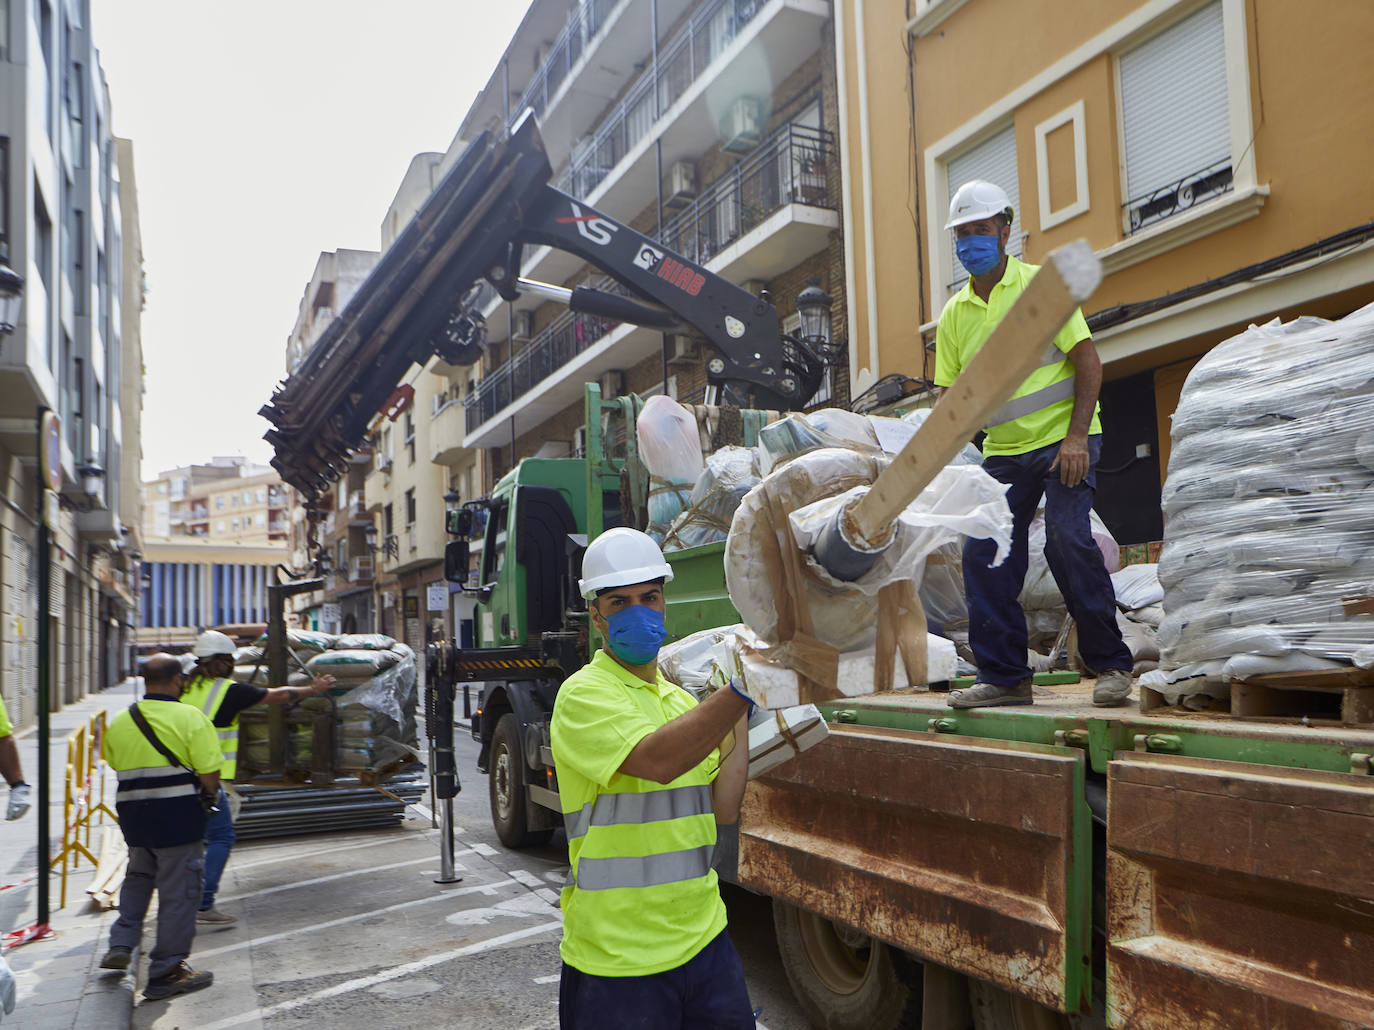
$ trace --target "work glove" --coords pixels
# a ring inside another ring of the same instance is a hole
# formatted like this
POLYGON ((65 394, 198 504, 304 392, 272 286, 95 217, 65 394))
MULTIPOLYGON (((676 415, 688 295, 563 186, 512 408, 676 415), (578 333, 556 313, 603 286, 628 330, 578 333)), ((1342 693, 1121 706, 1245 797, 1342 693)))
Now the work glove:
POLYGON ((736 676, 729 679, 728 684, 729 688, 737 695, 749 704, 748 714, 752 716, 757 706, 755 701, 747 694, 743 688, 744 684, 741 678, 736 676))
POLYGON ((11 786, 6 817, 7 821, 13 821, 22 817, 29 809, 31 805, 30 797, 32 788, 28 783, 20 782, 11 786))

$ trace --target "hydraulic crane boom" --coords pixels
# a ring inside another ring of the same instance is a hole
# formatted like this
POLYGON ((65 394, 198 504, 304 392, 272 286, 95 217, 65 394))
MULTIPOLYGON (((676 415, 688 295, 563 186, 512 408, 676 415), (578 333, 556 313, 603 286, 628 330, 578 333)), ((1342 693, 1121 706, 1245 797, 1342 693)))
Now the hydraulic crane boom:
POLYGON ((344 468, 349 454, 360 445, 368 425, 412 363, 423 364, 435 353, 452 365, 474 365, 484 352, 484 318, 472 303, 473 285, 486 278, 507 301, 526 291, 567 303, 572 309, 634 324, 698 334, 716 349, 706 366, 710 383, 731 386, 755 407, 797 408, 813 393, 824 370, 824 361, 802 342, 781 336, 775 307, 624 224, 549 185, 552 171, 534 116, 528 111, 507 137, 483 134, 469 145, 301 365, 278 388, 260 413, 275 427, 264 435, 277 451, 272 463, 286 480, 309 497, 317 496, 344 468), (581 287, 571 290, 519 278, 524 246, 545 245, 577 255, 614 278, 626 295, 581 287))

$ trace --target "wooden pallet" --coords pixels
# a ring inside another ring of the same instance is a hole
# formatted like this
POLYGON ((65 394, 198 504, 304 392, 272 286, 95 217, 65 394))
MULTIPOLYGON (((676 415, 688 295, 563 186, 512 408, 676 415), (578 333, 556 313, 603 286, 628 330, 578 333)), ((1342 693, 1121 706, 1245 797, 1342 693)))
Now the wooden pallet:
POLYGON ((1374 671, 1351 667, 1310 672, 1270 673, 1231 683, 1231 710, 1232 715, 1257 717, 1276 716, 1306 716, 1318 718, 1337 718, 1344 725, 1374 725, 1374 671))

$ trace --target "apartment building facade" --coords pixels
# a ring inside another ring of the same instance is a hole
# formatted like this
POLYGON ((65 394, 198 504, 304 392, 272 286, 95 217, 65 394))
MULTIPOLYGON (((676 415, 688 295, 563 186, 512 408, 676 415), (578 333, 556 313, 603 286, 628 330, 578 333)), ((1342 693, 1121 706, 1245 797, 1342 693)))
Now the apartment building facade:
POLYGON ((1108 5, 1069 0, 1031 6, 1008 0, 891 2, 845 5, 836 30, 841 90, 850 296, 865 298, 849 310, 850 357, 858 388, 879 373, 930 370, 935 323, 945 302, 964 282, 945 223, 950 197, 961 182, 978 177, 1001 183, 1017 208, 1011 250, 1036 263, 1059 244, 1085 237, 1103 261, 1106 279, 1085 308, 1104 367, 1103 444, 1097 508, 1123 544, 1161 539, 1160 492, 1169 454, 1169 423, 1187 373, 1202 354, 1249 324, 1306 315, 1336 318, 1374 300, 1374 192, 1365 173, 1374 143, 1349 129, 1374 107, 1363 55, 1374 42, 1374 9, 1359 3, 1300 8, 1277 0, 1150 0, 1108 5), (888 217, 894 198, 902 198, 907 215, 888 217), (887 84, 909 80, 910 95, 887 84))
POLYGON ((21 304, 13 328, 0 336, 0 475, 4 497, 0 519, 0 692, 13 722, 29 726, 37 717, 37 638, 40 619, 49 629, 52 708, 120 680, 129 670, 137 594, 141 496, 125 473, 139 458, 142 354, 138 330, 143 294, 132 145, 111 135, 111 104, 90 29, 90 0, 40 0, 0 5, 0 261, 22 277, 21 304), (39 493, 36 413, 43 407, 58 413, 61 425, 59 510, 53 532, 49 610, 37 611, 39 493))
MULTIPOLYGON (((706 3, 591 0, 579 4, 533 3, 482 95, 466 115, 458 136, 509 129, 527 109, 536 113, 554 171, 554 185, 752 292, 767 291, 786 330, 797 328, 796 296, 812 282, 832 295, 834 324, 843 324, 845 305, 837 136, 838 116, 830 5, 822 0, 716 0, 706 3)), ((459 370, 450 380, 464 395, 462 446, 487 451, 487 486, 526 455, 567 456, 580 448, 583 383, 600 380, 604 394, 668 392, 686 403, 718 400, 707 392, 705 347, 689 335, 672 335, 573 312, 532 295, 507 303, 487 284, 476 298, 486 320, 488 345, 474 384, 471 370, 459 370)), ((528 250, 521 275, 555 285, 615 288, 604 272, 563 251, 542 247, 528 250)), ((847 401, 849 379, 842 369, 829 375, 807 406, 847 401)))

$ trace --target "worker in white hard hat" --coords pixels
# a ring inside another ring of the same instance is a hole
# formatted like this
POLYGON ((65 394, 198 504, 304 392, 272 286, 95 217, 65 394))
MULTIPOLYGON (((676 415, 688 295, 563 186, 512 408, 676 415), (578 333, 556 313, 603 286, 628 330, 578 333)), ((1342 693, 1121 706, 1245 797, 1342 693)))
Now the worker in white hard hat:
POLYGON ((210 814, 206 822, 204 886, 196 921, 200 925, 227 926, 236 922, 236 916, 219 911, 214 904, 221 877, 235 841, 232 807, 224 784, 233 780, 236 772, 239 715, 246 709, 258 704, 287 704, 327 691, 335 684, 332 676, 318 676, 309 685, 266 688, 232 681, 236 644, 227 634, 210 629, 197 637, 190 656, 195 664, 186 674, 187 679, 180 699, 200 709, 212 722, 217 731, 224 762, 221 768, 221 785, 217 811, 210 814))
POLYGON ((690 693, 668 682, 657 669, 657 654, 666 637, 664 585, 674 575, 657 544, 641 531, 617 527, 597 537, 584 554, 580 586, 592 623, 607 644, 560 686, 554 705, 551 736, 572 872, 561 896, 564 924, 559 1010, 562 1030, 657 1026, 710 1026, 729 1030, 755 1027, 740 960, 725 930, 726 914, 710 859, 717 840, 716 824, 732 824, 738 817, 748 773, 747 719, 753 705, 737 682, 697 703, 690 693))
MULTIPOLYGON (((1099 706, 1123 705, 1130 697, 1133 659, 1118 629, 1113 586, 1089 526, 1102 436, 1098 402, 1102 366, 1081 311, 1075 311, 1035 370, 985 424, 984 469, 1008 487, 1006 496, 1014 519, 1011 554, 994 568, 995 543, 969 537, 964 544, 963 567, 969 614, 969 640, 979 672, 975 685, 949 694, 951 707, 962 708, 1032 704, 1032 671, 1027 663, 1027 627, 1018 598, 1028 566, 1028 529, 1043 499, 1046 529, 1045 556, 1077 627, 1079 654, 1097 678, 1092 699, 1099 706)), ((945 228, 954 232, 957 256, 970 278, 945 306, 938 322, 935 383, 950 387, 1026 287, 1038 268, 1007 253, 1015 214, 1005 190, 990 182, 975 179, 958 187, 952 198, 945 228)))

